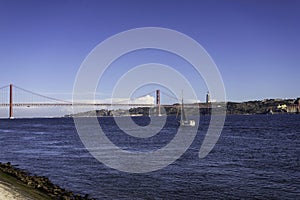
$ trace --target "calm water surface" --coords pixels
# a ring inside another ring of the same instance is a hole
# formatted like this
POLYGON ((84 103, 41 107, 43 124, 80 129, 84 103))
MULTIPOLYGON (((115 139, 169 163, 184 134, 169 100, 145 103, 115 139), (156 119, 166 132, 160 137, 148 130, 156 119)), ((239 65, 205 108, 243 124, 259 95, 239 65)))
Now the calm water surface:
MULTIPOLYGON (((25 170, 37 175, 49 177, 52 182, 75 192, 83 194, 89 193, 91 197, 99 199, 300 199, 300 115, 253 115, 249 116, 227 116, 224 129, 218 142, 211 153, 204 159, 198 159, 198 152, 210 121, 208 117, 202 117, 197 135, 193 143, 181 158, 165 168, 158 171, 142 174, 131 174, 111 169, 100 163, 89 154, 82 144, 76 131, 73 120, 65 118, 47 119, 30 119, 0 120, 0 162, 10 162, 25 170)), ((136 139, 124 134, 115 124, 113 118, 103 118, 99 119, 107 135, 116 145, 133 150, 151 150, 163 147, 174 137, 176 128, 172 123, 175 119, 171 117, 162 132, 148 140, 136 139)), ((147 117, 134 118, 138 124, 144 125, 150 122, 147 117)))

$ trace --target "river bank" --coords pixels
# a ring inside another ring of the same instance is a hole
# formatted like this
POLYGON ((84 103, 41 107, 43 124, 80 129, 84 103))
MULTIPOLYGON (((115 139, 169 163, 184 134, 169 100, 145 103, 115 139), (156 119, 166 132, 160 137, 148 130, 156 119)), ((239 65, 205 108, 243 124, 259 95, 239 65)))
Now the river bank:
POLYGON ((11 200, 26 200, 30 198, 28 198, 22 194, 17 190, 16 190, 10 185, 9 185, 5 182, 0 181, 0 199, 11 200))
MULTIPOLYGON (((260 100, 241 102, 228 102, 224 103, 218 102, 203 103, 185 104, 185 113, 188 115, 192 115, 196 116, 201 115, 210 115, 213 108, 215 115, 219 113, 224 114, 224 107, 226 110, 226 115, 238 115, 261 114, 299 114, 300 106, 300 98, 295 99, 270 99, 260 100)), ((128 109, 107 110, 109 109, 94 110, 72 114, 66 115, 63 117, 91 117, 98 116, 96 117, 137 116, 157 116, 158 112, 157 107, 134 107, 127 110, 128 109)), ((179 103, 171 105, 161 105, 163 111, 162 115, 177 116, 180 112, 180 105, 179 103)))
POLYGON ((0 199, 10 200, 8 199, 23 200, 31 199, 38 200, 56 199, 69 200, 89 200, 88 195, 82 196, 78 194, 75 194, 72 192, 59 187, 59 186, 55 185, 46 177, 31 175, 28 173, 15 167, 9 163, 0 163, 0 199))

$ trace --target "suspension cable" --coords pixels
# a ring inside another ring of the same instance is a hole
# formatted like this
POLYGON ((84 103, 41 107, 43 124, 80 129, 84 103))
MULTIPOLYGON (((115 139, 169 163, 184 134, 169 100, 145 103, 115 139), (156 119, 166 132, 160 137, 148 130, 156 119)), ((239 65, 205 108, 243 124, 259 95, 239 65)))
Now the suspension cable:
POLYGON ((39 94, 35 92, 33 92, 29 90, 24 89, 15 85, 13 85, 14 87, 21 90, 31 94, 36 95, 43 98, 49 99, 54 101, 68 103, 68 104, 72 104, 72 102, 68 101, 55 98, 50 97, 40 94, 39 94))

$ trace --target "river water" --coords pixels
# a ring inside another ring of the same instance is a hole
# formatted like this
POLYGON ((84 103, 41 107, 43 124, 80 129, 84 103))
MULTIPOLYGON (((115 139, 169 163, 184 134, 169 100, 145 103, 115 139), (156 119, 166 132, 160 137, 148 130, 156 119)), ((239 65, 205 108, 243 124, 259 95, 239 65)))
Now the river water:
MULTIPOLYGON (((76 131, 72 118, 28 119, 0 120, 0 162, 10 162, 18 167, 36 175, 49 177, 51 181, 60 186, 81 194, 88 194, 92 197, 99 199, 300 199, 300 115, 233 115, 227 117, 223 131, 219 140, 209 155, 199 160, 198 153, 209 123, 209 116, 201 117, 199 129, 196 138, 188 150, 174 163, 160 170, 142 174, 135 174, 123 172, 109 168, 92 157, 82 144, 76 131)), ((164 127, 164 134, 159 134, 149 141, 142 142, 132 139, 124 134, 117 128, 113 118, 108 117, 99 119, 108 137, 117 145, 127 145, 136 150, 140 148, 154 150, 151 146, 162 147, 174 137, 174 126, 164 127)), ((146 117, 138 117, 134 120, 141 125, 146 125, 150 120, 146 117)), ((171 116, 168 121, 176 121, 171 116)))

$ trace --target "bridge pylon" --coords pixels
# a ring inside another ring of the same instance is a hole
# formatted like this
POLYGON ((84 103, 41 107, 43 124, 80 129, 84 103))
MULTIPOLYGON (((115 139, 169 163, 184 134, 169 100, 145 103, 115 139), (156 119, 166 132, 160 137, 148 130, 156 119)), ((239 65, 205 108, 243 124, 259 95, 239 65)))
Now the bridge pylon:
POLYGON ((9 88, 10 86, 10 92, 9 107, 9 119, 13 119, 14 118, 13 115, 13 84, 10 84, 9 88))
POLYGON ((156 90, 156 100, 157 112, 157 116, 161 116, 161 112, 160 101, 160 90, 156 90))

